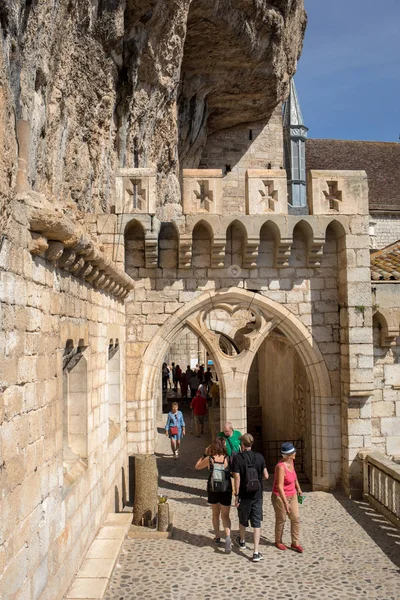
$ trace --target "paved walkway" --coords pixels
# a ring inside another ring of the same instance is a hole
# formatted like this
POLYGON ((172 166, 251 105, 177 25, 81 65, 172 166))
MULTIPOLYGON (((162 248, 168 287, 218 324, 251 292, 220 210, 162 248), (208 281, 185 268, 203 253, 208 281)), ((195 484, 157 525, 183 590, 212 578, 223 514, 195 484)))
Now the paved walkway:
MULTIPOLYGON (((400 532, 390 525, 367 504, 351 502, 340 495, 309 491, 305 504, 300 507, 302 527, 301 542, 306 552, 301 556, 289 550, 282 552, 273 547, 274 518, 268 490, 264 494, 264 518, 261 547, 264 559, 261 563, 252 563, 252 536, 248 533, 248 550, 242 551, 235 546, 231 555, 225 555, 223 549, 215 547, 211 525, 211 510, 206 501, 206 471, 197 472, 192 467, 209 441, 206 437, 198 439, 189 431, 178 460, 172 458, 167 440, 160 429, 157 450, 160 478, 160 491, 168 496, 174 515, 174 539, 149 541, 126 539, 106 593, 105 600, 132 600, 136 599, 157 600, 226 600, 266 598, 270 599, 329 600, 340 599, 397 600, 400 596, 400 532)), ((238 529, 236 510, 231 508, 233 539, 238 529)), ((288 529, 284 541, 289 542, 288 529)))

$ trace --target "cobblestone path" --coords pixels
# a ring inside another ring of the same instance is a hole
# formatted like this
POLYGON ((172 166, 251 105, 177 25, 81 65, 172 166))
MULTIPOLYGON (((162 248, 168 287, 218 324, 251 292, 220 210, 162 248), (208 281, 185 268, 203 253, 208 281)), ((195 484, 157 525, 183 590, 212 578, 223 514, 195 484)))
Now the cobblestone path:
MULTIPOLYGON (((214 544, 211 523, 211 510, 206 501, 206 471, 196 472, 193 466, 208 442, 207 436, 198 439, 188 430, 178 461, 172 458, 168 440, 160 432, 157 449, 160 478, 160 491, 168 496, 174 515, 174 539, 149 541, 127 539, 124 544, 106 594, 106 600, 162 599, 175 600, 235 600, 241 598, 248 600, 260 598, 274 599, 341 599, 398 600, 400 596, 400 532, 389 524, 367 504, 353 502, 338 494, 308 492, 305 504, 301 508, 301 542, 306 551, 301 556, 290 550, 282 552, 273 546, 274 520, 269 491, 264 492, 264 517, 261 546, 264 561, 252 564, 252 535, 248 533, 248 550, 242 551, 235 545, 232 553, 228 555, 214 544)), ((238 525, 236 510, 231 508, 233 539, 237 537, 238 525)), ((290 542, 288 527, 283 541, 290 542)))

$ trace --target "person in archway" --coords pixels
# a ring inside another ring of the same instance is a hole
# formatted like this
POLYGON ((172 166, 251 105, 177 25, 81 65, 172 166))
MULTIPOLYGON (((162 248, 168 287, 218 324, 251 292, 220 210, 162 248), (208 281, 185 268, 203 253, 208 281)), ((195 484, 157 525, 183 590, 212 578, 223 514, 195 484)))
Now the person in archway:
POLYGON ((166 436, 170 438, 171 446, 174 458, 178 459, 179 453, 180 443, 182 439, 185 435, 185 423, 184 418, 182 412, 178 410, 178 403, 173 401, 172 405, 171 410, 168 414, 167 420, 165 428, 166 432, 166 436))
POLYGON ((187 399, 188 393, 188 380, 187 371, 186 371, 182 373, 181 381, 180 386, 181 384, 181 389, 182 399, 185 400, 187 399))
POLYGON ((178 389, 178 384, 179 382, 180 389, 182 394, 182 371, 179 365, 176 365, 175 370, 175 382, 176 392, 178 389))
POLYGON ((246 433, 240 437, 241 447, 241 452, 236 454, 233 460, 232 469, 234 480, 235 505, 238 509, 239 525, 239 535, 238 544, 241 549, 246 549, 246 529, 250 521, 253 531, 254 546, 252 562, 258 562, 263 559, 263 555, 259 551, 259 546, 261 534, 261 523, 263 519, 263 495, 262 478, 268 479, 269 477, 264 458, 260 453, 252 451, 252 446, 254 442, 253 435, 246 433))
POLYGON ((204 374, 204 384, 206 385, 207 389, 207 395, 211 394, 210 393, 212 381, 212 376, 211 369, 209 366, 204 374))
POLYGON ((190 406, 193 411, 193 415, 196 433, 196 436, 199 437, 204 434, 204 423, 208 408, 206 397, 201 393, 201 390, 197 390, 196 395, 192 400, 190 406))
POLYGON ((199 384, 197 376, 195 372, 191 371, 189 378, 189 384, 191 392, 191 397, 194 398, 196 394, 199 384))
POLYGON ((291 537, 292 539, 291 548, 301 554, 303 550, 299 543, 299 514, 298 495, 303 495, 297 477, 294 464, 296 453, 296 449, 291 442, 284 442, 281 447, 282 460, 276 465, 271 499, 275 514, 275 546, 281 550, 286 550, 287 546, 282 541, 283 532, 286 519, 288 515, 291 522, 291 537))
POLYGON ((169 367, 168 369, 167 363, 164 362, 162 366, 162 386, 163 392, 166 392, 167 390, 168 383, 170 374, 169 367))
POLYGON ((214 540, 218 545, 221 541, 220 532, 220 516, 225 532, 225 553, 231 553, 231 530, 230 509, 232 497, 232 489, 229 466, 225 443, 223 439, 217 437, 211 445, 206 449, 204 455, 196 462, 195 469, 203 469, 208 467, 210 471, 207 486, 208 503, 212 505, 212 520, 215 536, 214 540), (219 481, 217 482, 214 476, 214 472, 219 475, 219 481), (224 491, 214 491, 217 487, 221 488, 224 491))
POLYGON ((225 422, 223 429, 219 434, 218 432, 218 437, 225 439, 227 452, 231 465, 235 455, 241 450, 241 443, 240 439, 242 435, 239 430, 234 430, 233 426, 231 422, 225 422))

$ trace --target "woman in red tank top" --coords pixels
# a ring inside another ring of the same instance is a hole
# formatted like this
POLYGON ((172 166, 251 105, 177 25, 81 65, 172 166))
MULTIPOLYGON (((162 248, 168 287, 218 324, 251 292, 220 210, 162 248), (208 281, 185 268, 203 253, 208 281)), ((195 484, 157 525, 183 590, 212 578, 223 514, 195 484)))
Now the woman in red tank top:
POLYGON ((273 487, 271 498, 275 514, 275 546, 281 550, 286 550, 287 546, 283 544, 282 539, 286 518, 288 515, 291 522, 291 535, 292 539, 291 548, 301 554, 303 550, 299 543, 299 509, 297 495, 302 493, 297 477, 294 465, 294 461, 296 454, 296 450, 291 442, 284 442, 281 447, 282 460, 275 466, 275 471, 273 487))

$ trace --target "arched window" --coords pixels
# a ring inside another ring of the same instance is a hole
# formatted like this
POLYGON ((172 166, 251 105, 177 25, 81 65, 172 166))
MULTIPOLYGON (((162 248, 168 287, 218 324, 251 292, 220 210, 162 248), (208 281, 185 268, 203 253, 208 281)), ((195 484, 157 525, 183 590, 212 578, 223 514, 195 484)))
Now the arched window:
POLYGON ((160 268, 173 269, 178 267, 178 245, 179 247, 178 233, 175 227, 172 223, 162 223, 159 235, 159 242, 158 249, 159 247, 158 265, 160 268))
POLYGON ((137 220, 133 220, 127 227, 125 231, 125 272, 132 277, 138 277, 137 269, 145 266, 145 236, 143 226, 137 220))
POLYGON ((69 343, 64 351, 63 362, 63 455, 64 471, 67 471, 80 459, 86 460, 88 456, 88 415, 87 384, 87 361, 84 353, 85 347, 74 347, 69 343))
POLYGON ((313 236, 313 232, 311 226, 304 221, 300 221, 295 227, 293 231, 293 241, 290 259, 289 260, 289 267, 306 267, 308 262, 308 245, 313 236))
POLYGON ((225 268, 234 265, 242 266, 244 250, 246 242, 246 232, 244 226, 239 221, 235 221, 227 228, 226 240, 225 268))
POLYGON ((121 412, 121 379, 120 356, 120 347, 118 339, 114 343, 111 339, 108 348, 107 374, 106 397, 106 402, 108 410, 108 439, 109 443, 115 438, 115 434, 119 432, 122 417, 121 412))
POLYGON ((192 260, 192 267, 196 268, 205 268, 210 267, 211 263, 212 234, 209 228, 204 223, 200 222, 196 224, 196 225, 193 231, 192 260))
POLYGON ((260 233, 260 243, 257 261, 257 266, 270 268, 274 267, 275 261, 275 249, 276 241, 279 237, 279 228, 273 221, 268 221, 263 224, 260 233))

